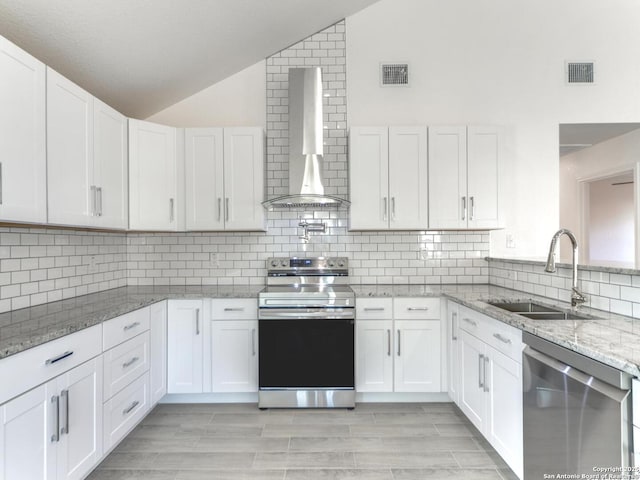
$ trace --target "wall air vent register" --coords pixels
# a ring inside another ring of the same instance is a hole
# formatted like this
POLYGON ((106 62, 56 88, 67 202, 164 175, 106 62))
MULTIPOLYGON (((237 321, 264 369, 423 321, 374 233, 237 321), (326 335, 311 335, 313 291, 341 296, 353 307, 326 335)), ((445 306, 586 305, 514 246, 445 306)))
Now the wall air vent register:
POLYGON ((577 62, 567 61, 565 67, 565 78, 567 84, 573 84, 586 85, 594 83, 594 62, 590 61, 585 61, 577 62))
POLYGON ((396 62, 394 63, 380 63, 380 78, 381 86, 409 86, 409 63, 400 63, 396 62))

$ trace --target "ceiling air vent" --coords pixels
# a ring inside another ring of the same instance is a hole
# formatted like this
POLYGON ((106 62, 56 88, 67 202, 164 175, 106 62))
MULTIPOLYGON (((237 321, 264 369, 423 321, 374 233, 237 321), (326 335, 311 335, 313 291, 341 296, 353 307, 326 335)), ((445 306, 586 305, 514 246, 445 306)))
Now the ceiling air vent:
POLYGON ((381 86, 409 86, 409 63, 381 63, 381 86))
POLYGON ((567 84, 594 84, 594 62, 587 61, 585 62, 566 62, 566 80, 567 84))

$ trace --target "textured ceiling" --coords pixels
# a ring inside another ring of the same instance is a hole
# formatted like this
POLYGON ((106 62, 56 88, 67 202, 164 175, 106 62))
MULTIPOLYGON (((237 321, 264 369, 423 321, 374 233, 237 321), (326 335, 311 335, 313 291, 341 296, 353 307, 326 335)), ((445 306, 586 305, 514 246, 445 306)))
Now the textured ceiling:
POLYGON ((372 4, 379 0, 53 0, 0 0, 0 33, 93 94, 128 116, 144 118, 171 105, 372 4))

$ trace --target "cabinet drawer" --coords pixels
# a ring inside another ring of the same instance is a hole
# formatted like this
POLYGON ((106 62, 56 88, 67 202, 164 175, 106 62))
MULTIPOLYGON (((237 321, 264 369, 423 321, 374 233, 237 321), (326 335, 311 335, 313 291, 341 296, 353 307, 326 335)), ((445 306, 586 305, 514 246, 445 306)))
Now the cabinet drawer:
POLYGON ((2 378, 2 388, 0 388, 0 404, 79 365, 101 353, 102 331, 102 325, 96 325, 27 350, 1 360, 0 361, 0 378, 2 378))
POLYGON ((485 327, 485 321, 482 315, 466 307, 460 306, 459 309, 459 315, 458 328, 464 330, 473 335, 479 338, 481 337, 481 333, 485 327))
POLYGON ((213 299, 211 302, 212 320, 234 320, 238 319, 247 320, 254 320, 258 318, 258 308, 257 299, 253 298, 249 298, 245 299, 213 299))
POLYGON ((410 297, 408 298, 395 298, 393 301, 394 319, 415 319, 419 320, 430 319, 440 319, 440 304, 441 300, 437 298, 410 297))
POLYGON ((367 298, 365 299, 356 299, 356 319, 391 319, 393 314, 393 302, 391 298, 367 298))
POLYGON ((150 315, 150 309, 146 307, 106 321, 103 325, 103 350, 107 350, 127 340, 136 336, 149 329, 150 315))
POLYGON ((148 373, 145 373, 105 403, 103 408, 104 450, 106 453, 114 446, 144 417, 149 408, 149 378, 148 373))
POLYGON ((492 318, 487 318, 481 334, 484 341, 489 345, 507 356, 519 364, 522 364, 522 348, 523 348, 521 331, 517 329, 492 318))
POLYGON ((149 370, 149 332, 146 332, 111 349, 104 353, 104 382, 103 395, 105 401, 121 390, 135 379, 145 372, 149 370))

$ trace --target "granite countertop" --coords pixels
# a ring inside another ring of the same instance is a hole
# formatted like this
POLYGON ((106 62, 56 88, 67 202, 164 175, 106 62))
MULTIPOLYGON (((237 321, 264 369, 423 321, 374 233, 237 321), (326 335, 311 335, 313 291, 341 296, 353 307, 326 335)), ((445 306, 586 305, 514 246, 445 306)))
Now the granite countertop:
MULTIPOLYGON (((520 329, 536 335, 636 376, 640 376, 640 320, 584 307, 579 312, 591 318, 578 320, 532 320, 489 305, 487 301, 533 301, 569 311, 569 304, 493 285, 351 285, 357 298, 376 297, 446 297, 472 309, 520 329)), ((74 298, 0 314, 0 359, 165 299, 196 298, 256 298, 262 286, 192 286, 123 287, 74 298)))
POLYGON ((256 298, 261 286, 154 286, 143 286, 139 287, 122 287, 0 314, 0 359, 116 317, 165 299, 196 298, 256 298))

